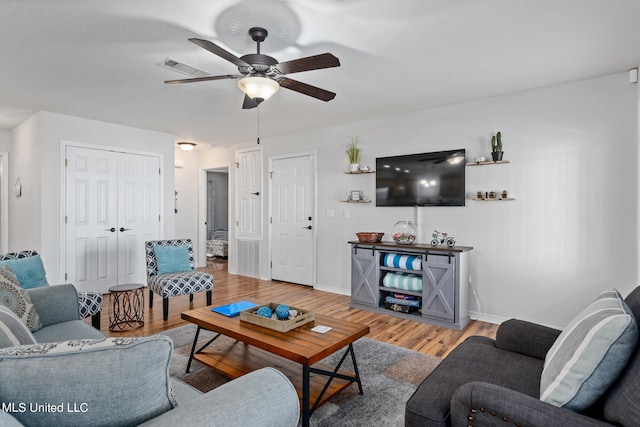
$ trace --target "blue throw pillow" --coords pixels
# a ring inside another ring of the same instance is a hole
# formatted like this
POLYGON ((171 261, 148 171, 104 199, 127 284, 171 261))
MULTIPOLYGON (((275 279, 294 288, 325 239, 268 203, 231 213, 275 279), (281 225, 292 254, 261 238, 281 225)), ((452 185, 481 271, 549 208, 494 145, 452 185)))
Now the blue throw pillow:
POLYGON ((0 265, 6 265, 11 267, 17 278, 20 285, 23 289, 37 288, 42 287, 49 286, 43 264, 40 255, 36 255, 23 258, 9 259, 0 261, 0 265))
POLYGON ((188 246, 184 245, 176 246, 162 246, 156 245, 154 248, 157 264, 157 275, 179 272, 184 272, 192 270, 190 262, 190 258, 188 250, 188 246))

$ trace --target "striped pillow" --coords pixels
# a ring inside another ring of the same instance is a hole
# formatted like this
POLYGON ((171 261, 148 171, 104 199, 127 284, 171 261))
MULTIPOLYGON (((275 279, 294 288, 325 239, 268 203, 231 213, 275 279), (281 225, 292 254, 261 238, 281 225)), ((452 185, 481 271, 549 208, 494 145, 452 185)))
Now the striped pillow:
POLYGON ((540 399, 548 403, 576 411, 582 411, 594 403, 617 378, 625 366, 638 341, 638 329, 634 315, 624 301, 616 289, 603 293, 568 324, 546 355, 540 386, 540 399))
POLYGON ((26 344, 35 344, 36 341, 26 324, 17 317, 14 312, 4 305, 0 304, 0 348, 11 347, 26 344))

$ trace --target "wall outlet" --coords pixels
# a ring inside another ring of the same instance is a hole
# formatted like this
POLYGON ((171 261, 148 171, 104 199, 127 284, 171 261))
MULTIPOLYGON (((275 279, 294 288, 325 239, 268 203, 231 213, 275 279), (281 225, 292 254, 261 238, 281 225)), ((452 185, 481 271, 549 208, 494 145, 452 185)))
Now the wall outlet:
POLYGON ((335 215, 335 211, 332 209, 327 209, 326 212, 326 216, 329 218, 333 218, 335 215))

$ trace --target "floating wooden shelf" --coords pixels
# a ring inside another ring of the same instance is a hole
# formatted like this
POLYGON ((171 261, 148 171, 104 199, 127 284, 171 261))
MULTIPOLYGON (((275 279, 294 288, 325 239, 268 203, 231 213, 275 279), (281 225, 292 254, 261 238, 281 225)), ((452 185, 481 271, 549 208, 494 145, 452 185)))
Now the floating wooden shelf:
POLYGON ((512 201, 516 199, 514 198, 485 198, 487 199, 472 198, 472 200, 477 201, 512 201))
POLYGON ((498 161, 494 161, 474 162, 470 162, 466 163, 466 166, 475 166, 486 165, 503 164, 510 163, 510 161, 508 160, 502 160, 498 161))
POLYGON ((344 173, 346 174, 363 174, 374 173, 376 172, 372 170, 369 170, 365 171, 348 171, 344 173))
POLYGON ((342 202, 349 203, 371 203, 371 200, 342 200, 342 202))

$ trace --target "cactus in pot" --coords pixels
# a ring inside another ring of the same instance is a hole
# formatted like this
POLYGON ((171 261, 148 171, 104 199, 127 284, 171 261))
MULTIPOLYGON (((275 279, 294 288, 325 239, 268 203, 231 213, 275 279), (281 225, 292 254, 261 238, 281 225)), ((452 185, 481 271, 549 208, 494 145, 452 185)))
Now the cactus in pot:
POLYGON ((492 153, 493 162, 502 160, 503 153, 501 136, 501 132, 499 130, 496 135, 493 136, 491 141, 492 153))

